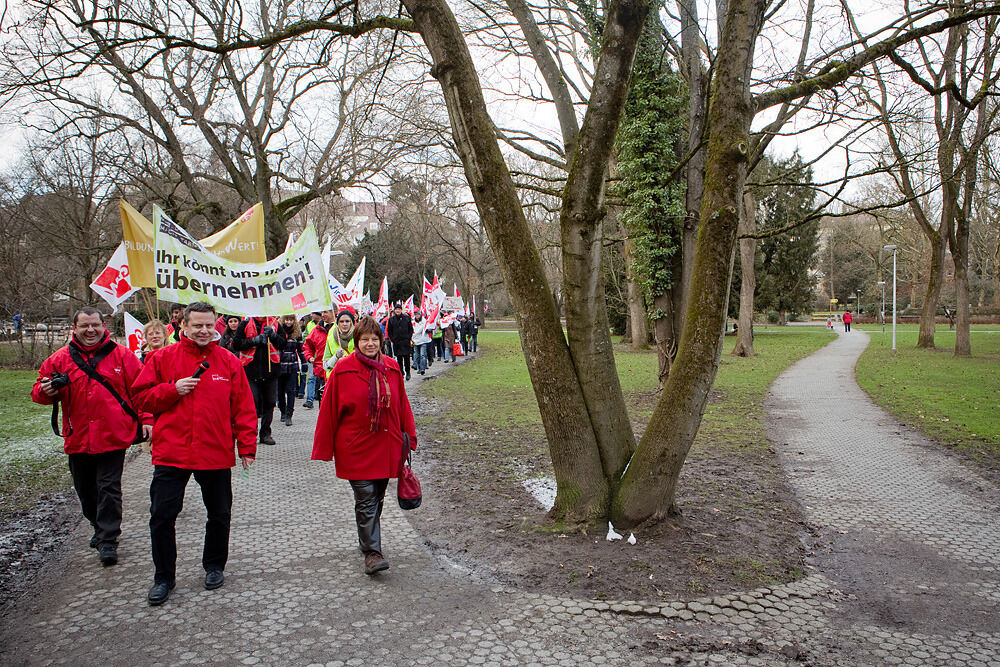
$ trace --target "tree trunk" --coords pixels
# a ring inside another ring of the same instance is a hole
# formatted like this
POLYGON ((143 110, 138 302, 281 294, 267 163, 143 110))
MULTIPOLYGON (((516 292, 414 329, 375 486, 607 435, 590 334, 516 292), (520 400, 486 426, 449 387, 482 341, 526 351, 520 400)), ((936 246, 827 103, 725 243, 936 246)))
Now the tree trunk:
POLYGON ((966 267, 956 255, 955 260, 956 315, 955 320, 956 340, 954 352, 956 356, 971 356, 970 326, 970 317, 969 300, 970 296, 968 274, 966 267))
MULTIPOLYGON (((943 270, 946 240, 946 236, 937 231, 931 231, 927 236, 931 249, 927 283, 921 310, 917 348, 934 349, 934 344, 936 309, 943 281, 943 270)), ((946 202, 943 207, 948 207, 946 202)))
MULTIPOLYGON (((738 340, 733 350, 732 355, 743 357, 753 357, 755 353, 753 346, 753 326, 754 296, 756 287, 755 268, 756 238, 741 238, 739 242, 741 274, 741 283, 738 334, 738 340)), ((741 236, 751 234, 755 231, 757 206, 754 197, 746 193, 743 198, 743 207, 738 232, 741 236)))
POLYGON ((596 522, 607 516, 609 489, 588 410, 544 271, 513 183, 496 140, 494 125, 489 117, 474 64, 460 28, 445 0, 405 0, 406 8, 415 21, 434 63, 432 72, 442 86, 456 147, 516 314, 521 335, 522 347, 545 429, 557 481, 557 496, 552 515, 573 522, 596 522))
POLYGON ((689 161, 685 173, 686 184, 685 197, 686 214, 683 229, 680 273, 681 279, 678 286, 679 296, 677 303, 679 312, 675 323, 678 335, 683 328, 696 248, 699 215, 704 191, 705 163, 705 150, 699 147, 704 135, 706 106, 708 94, 708 79, 701 60, 702 46, 697 3, 693 0, 680 0, 681 40, 681 56, 683 75, 687 82, 689 91, 687 152, 694 154, 689 161))
POLYGON ((577 376, 588 408, 591 424, 598 443, 605 474, 612 485, 618 480, 635 448, 635 441, 621 389, 613 354, 601 268, 603 240, 604 195, 607 171, 627 94, 635 52, 649 8, 647 0, 621 0, 610 5, 587 111, 579 133, 577 149, 570 160, 560 217, 564 292, 566 296, 566 333, 577 376))
POLYGON ((644 296, 641 288, 636 282, 631 268, 631 260, 634 244, 630 239, 626 239, 624 246, 625 252, 627 287, 627 299, 629 316, 628 325, 631 338, 631 349, 636 350, 647 349, 649 341, 649 324, 644 296))
POLYGON ((711 385, 719 366, 736 234, 740 216, 750 142, 750 128, 755 110, 748 88, 755 41, 761 27, 766 0, 731 0, 721 43, 728 45, 717 54, 709 120, 710 133, 705 171, 705 191, 699 218, 699 231, 685 322, 678 353, 655 411, 626 472, 611 509, 616 525, 631 527, 647 520, 656 520, 674 511, 676 484, 685 459, 699 427, 711 385))

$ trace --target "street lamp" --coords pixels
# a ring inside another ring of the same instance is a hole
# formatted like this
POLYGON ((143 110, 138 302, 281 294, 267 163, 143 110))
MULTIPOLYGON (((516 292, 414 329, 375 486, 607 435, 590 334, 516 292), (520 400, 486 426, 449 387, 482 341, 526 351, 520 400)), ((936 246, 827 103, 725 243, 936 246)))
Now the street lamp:
POLYGON ((885 334, 885 289, 886 281, 878 281, 877 285, 881 287, 882 293, 881 317, 882 325, 882 333, 885 334))
POLYGON ((896 332, 897 310, 897 301, 896 297, 897 287, 896 267, 897 257, 897 245, 884 245, 882 250, 891 251, 893 254, 893 307, 892 344, 891 350, 896 351, 896 332))

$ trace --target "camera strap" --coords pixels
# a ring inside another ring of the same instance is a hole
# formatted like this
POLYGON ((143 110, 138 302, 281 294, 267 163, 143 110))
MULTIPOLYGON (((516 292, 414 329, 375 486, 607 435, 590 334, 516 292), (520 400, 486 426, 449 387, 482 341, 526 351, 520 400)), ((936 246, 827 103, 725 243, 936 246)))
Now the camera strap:
POLYGON ((72 343, 68 346, 71 360, 92 379, 104 387, 119 404, 123 411, 136 421, 137 428, 135 442, 141 442, 143 438, 141 418, 126 400, 108 383, 106 379, 97 372, 96 366, 113 352, 117 345, 109 339, 88 361, 84 359, 79 349, 72 343))

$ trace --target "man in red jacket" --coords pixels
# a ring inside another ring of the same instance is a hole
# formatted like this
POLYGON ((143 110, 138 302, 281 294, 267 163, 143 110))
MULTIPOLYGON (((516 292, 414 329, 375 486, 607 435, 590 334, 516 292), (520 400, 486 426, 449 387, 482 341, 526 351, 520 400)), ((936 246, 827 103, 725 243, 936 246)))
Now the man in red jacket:
POLYGON ((232 500, 231 469, 235 464, 234 443, 243 467, 249 468, 256 455, 256 412, 249 384, 240 362, 234 355, 217 344, 220 337, 214 325, 217 317, 214 308, 207 303, 195 302, 186 307, 183 318, 183 334, 179 343, 165 347, 150 358, 134 384, 140 406, 156 416, 157 437, 152 449, 152 462, 155 467, 150 489, 150 530, 155 571, 154 584, 147 595, 149 604, 155 606, 164 603, 175 583, 176 557, 175 521, 182 508, 185 487, 192 474, 200 486, 208 517, 202 561, 206 573, 204 585, 209 591, 222 586, 228 555, 232 500))
POLYGON ((86 306, 74 315, 71 342, 44 361, 31 393, 32 401, 50 406, 57 401, 62 403, 62 433, 74 486, 80 500, 82 511, 95 530, 89 546, 97 548, 101 564, 108 566, 117 563, 117 544, 121 531, 122 509, 121 479, 126 450, 136 439, 139 426, 134 415, 141 417, 141 434, 148 439, 151 432, 152 417, 148 414, 138 415, 130 387, 143 368, 136 356, 125 347, 111 341, 100 311, 86 306), (103 379, 103 383, 90 375, 87 369, 103 379))

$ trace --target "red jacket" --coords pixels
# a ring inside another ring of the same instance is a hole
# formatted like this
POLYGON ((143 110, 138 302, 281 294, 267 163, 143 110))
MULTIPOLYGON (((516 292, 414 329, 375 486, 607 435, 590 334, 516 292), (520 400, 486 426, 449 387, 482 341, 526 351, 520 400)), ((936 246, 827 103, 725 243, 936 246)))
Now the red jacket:
POLYGON ((155 416, 152 464, 195 470, 215 470, 229 468, 235 466, 234 439, 240 456, 256 456, 257 417, 250 387, 242 366, 236 357, 213 341, 204 347, 200 347, 188 338, 182 337, 181 341, 157 351, 146 363, 134 386, 140 406, 155 416), (200 376, 201 381, 192 392, 182 397, 177 393, 175 381, 192 375, 203 360, 209 361, 209 368, 200 376))
POLYGON ((368 413, 369 369, 356 358, 360 351, 339 360, 333 370, 322 398, 314 439, 313 460, 335 460, 337 478, 352 480, 397 478, 403 459, 403 431, 409 434, 411 448, 415 450, 417 446, 414 418, 405 390, 403 376, 395 360, 383 355, 382 360, 388 369, 388 383, 391 395, 385 430, 371 433, 368 413))
MULTIPOLYGON (((62 432, 69 434, 64 437, 64 449, 67 454, 99 454, 127 448, 133 443, 138 428, 133 418, 124 411, 108 390, 92 379, 74 363, 70 356, 68 345, 58 350, 42 363, 37 380, 31 391, 32 401, 49 406, 55 401, 41 389, 41 377, 51 377, 53 372, 67 373, 71 379, 70 384, 59 391, 58 397, 62 402, 62 432)), ((134 393, 131 389, 133 381, 139 376, 142 366, 134 354, 124 346, 113 343, 114 350, 98 364, 97 370, 119 394, 135 408, 137 404, 134 393)), ((98 345, 90 349, 82 347, 74 338, 72 343, 88 361, 111 337, 106 331, 104 337, 98 345)), ((152 424, 152 415, 140 413, 143 423, 152 424)))
POLYGON ((851 311, 845 311, 842 318, 843 322, 846 323, 850 324, 852 321, 852 316, 850 312, 851 311))
POLYGON ((323 358, 327 340, 328 330, 326 327, 336 326, 332 324, 320 323, 312 329, 307 337, 303 345, 303 353, 307 361, 310 361, 313 365, 314 375, 320 378, 326 378, 326 372, 323 366, 323 358))

